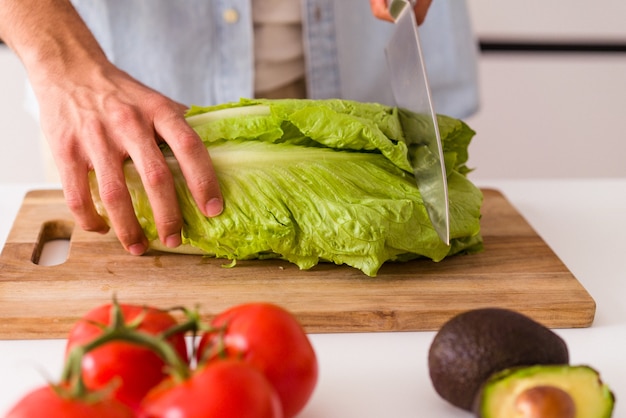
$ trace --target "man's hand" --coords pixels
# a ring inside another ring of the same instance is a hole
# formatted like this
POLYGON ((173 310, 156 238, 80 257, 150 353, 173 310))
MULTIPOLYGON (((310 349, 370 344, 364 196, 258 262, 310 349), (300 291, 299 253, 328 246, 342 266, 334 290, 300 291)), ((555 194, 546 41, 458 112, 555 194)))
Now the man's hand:
POLYGON ((123 163, 129 156, 137 168, 150 201, 161 241, 168 247, 179 246, 182 219, 175 192, 173 179, 158 145, 159 140, 167 142, 179 162, 190 189, 199 207, 208 217, 221 213, 222 205, 218 184, 213 172, 208 152, 197 135, 186 122, 183 116, 185 108, 137 82, 113 66, 104 74, 97 73, 69 79, 64 77, 35 87, 40 99, 41 121, 57 163, 67 203, 81 227, 87 230, 106 231, 106 223, 95 211, 89 190, 88 173, 93 168, 97 179, 100 196, 112 225, 124 247, 133 254, 142 254, 147 248, 147 243, 134 213, 123 172, 123 163))
MULTIPOLYGON (((393 21, 393 19, 389 12, 388 7, 388 0, 370 0, 370 4, 373 15, 378 18, 382 20, 393 21)), ((423 23, 426 17, 427 12, 433 0, 417 0, 414 9, 415 14, 418 25, 423 23)))
POLYGON ((173 177, 157 144, 167 142, 179 162, 188 186, 200 209, 208 216, 215 216, 222 212, 223 201, 209 155, 199 138, 183 118, 185 107, 143 85, 110 63, 91 34, 69 2, 41 0, 4 0, 0 5, 0 35, 22 60, 40 105, 41 126, 49 142, 58 167, 67 203, 78 224, 85 230, 107 232, 108 225, 95 209, 89 188, 88 173, 93 170, 97 179, 100 195, 110 221, 121 243, 130 253, 138 255, 145 252, 148 244, 134 212, 123 172, 123 163, 129 156, 136 166, 150 200, 160 240, 168 247, 179 246, 182 217, 175 193, 173 177))

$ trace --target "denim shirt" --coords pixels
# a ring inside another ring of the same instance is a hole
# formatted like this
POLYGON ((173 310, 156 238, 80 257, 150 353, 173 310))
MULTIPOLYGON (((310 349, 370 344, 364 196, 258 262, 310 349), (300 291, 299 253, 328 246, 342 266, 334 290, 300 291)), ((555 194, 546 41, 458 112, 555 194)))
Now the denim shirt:
MULTIPOLYGON (((210 105, 252 97, 254 89, 253 31, 250 0, 72 0, 75 6, 100 43, 106 54, 116 65, 149 86, 184 104, 210 105)), ((307 89, 309 98, 341 98, 394 105, 388 80, 384 49, 394 24, 373 18, 368 2, 364 0, 302 0, 303 26, 307 89)), ((477 45, 472 34, 465 1, 460 0, 437 0, 432 3, 424 24, 419 28, 436 112, 461 118, 471 115, 478 107, 478 93, 476 67, 477 45)))

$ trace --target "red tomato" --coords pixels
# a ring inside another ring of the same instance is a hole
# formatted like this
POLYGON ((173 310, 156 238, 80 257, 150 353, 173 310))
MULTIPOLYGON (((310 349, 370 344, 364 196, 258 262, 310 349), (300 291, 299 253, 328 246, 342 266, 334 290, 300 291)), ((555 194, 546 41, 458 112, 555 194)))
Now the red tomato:
POLYGON ((52 386, 46 386, 34 390, 19 401, 8 413, 4 418, 31 418, 36 417, 59 418, 82 418, 87 417, 110 418, 131 418, 135 417, 134 411, 127 406, 116 400, 112 399, 102 399, 90 401, 72 399, 65 397, 59 395, 52 386))
POLYGON ((259 369, 276 389, 281 400, 283 412, 286 418, 295 416, 307 403, 316 385, 318 376, 318 365, 314 350, 303 328, 292 314, 280 307, 267 303, 251 303, 233 307, 218 315, 212 322, 213 327, 226 326, 222 346, 220 342, 220 334, 216 332, 203 334, 198 347, 199 363, 203 358, 209 361, 219 361, 219 349, 224 348, 224 354, 228 357, 241 359, 259 369))
POLYGON ((211 363, 196 370, 189 379, 177 384, 172 380, 167 380, 149 392, 143 401, 139 416, 143 418, 165 418, 169 417, 184 418, 283 418, 280 400, 274 388, 258 370, 247 364, 236 360, 228 359, 211 363))
MULTIPOLYGON (((137 408, 145 394, 167 376, 162 359, 150 349, 126 342, 120 341, 112 341, 87 353, 84 357, 82 363, 83 379, 88 388, 94 390, 102 388, 112 383, 116 385, 112 396, 133 408, 137 408)), ((77 345, 86 344, 102 334, 101 327, 95 324, 111 325, 111 305, 107 304, 96 308, 89 312, 78 321, 70 332, 66 349, 66 355, 77 345)), ((119 304, 126 323, 130 323, 142 314, 141 324, 136 329, 150 334, 155 335, 176 325, 176 320, 167 312, 161 310, 141 306, 119 304)), ((188 361, 188 357, 185 339, 183 334, 176 334, 168 339, 183 360, 188 361)))

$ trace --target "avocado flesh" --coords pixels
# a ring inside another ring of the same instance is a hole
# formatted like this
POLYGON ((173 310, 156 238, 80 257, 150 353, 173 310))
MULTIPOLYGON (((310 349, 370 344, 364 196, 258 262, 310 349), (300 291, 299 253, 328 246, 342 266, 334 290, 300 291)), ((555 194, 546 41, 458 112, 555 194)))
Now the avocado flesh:
POLYGON ((528 389, 541 386, 554 387, 561 389, 569 395, 575 406, 575 418, 607 418, 611 417, 614 405, 614 396, 608 386, 602 382, 597 371, 587 366, 554 366, 539 365, 527 367, 509 369, 495 374, 486 381, 477 402, 476 415, 482 418, 519 418, 531 416, 519 412, 516 403, 522 393, 528 389))

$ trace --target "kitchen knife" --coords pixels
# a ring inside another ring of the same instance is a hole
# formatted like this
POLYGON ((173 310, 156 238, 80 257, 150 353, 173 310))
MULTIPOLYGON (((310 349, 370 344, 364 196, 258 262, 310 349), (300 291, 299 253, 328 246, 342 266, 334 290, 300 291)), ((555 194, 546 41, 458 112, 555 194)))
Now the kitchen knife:
POLYGON ((385 49, 392 90, 407 143, 409 160, 412 166, 418 187, 433 226, 442 241, 449 246, 450 236, 449 207, 446 171, 437 119, 432 100, 421 48, 420 40, 412 2, 407 0, 391 0, 389 10, 395 21, 393 34, 385 49))

